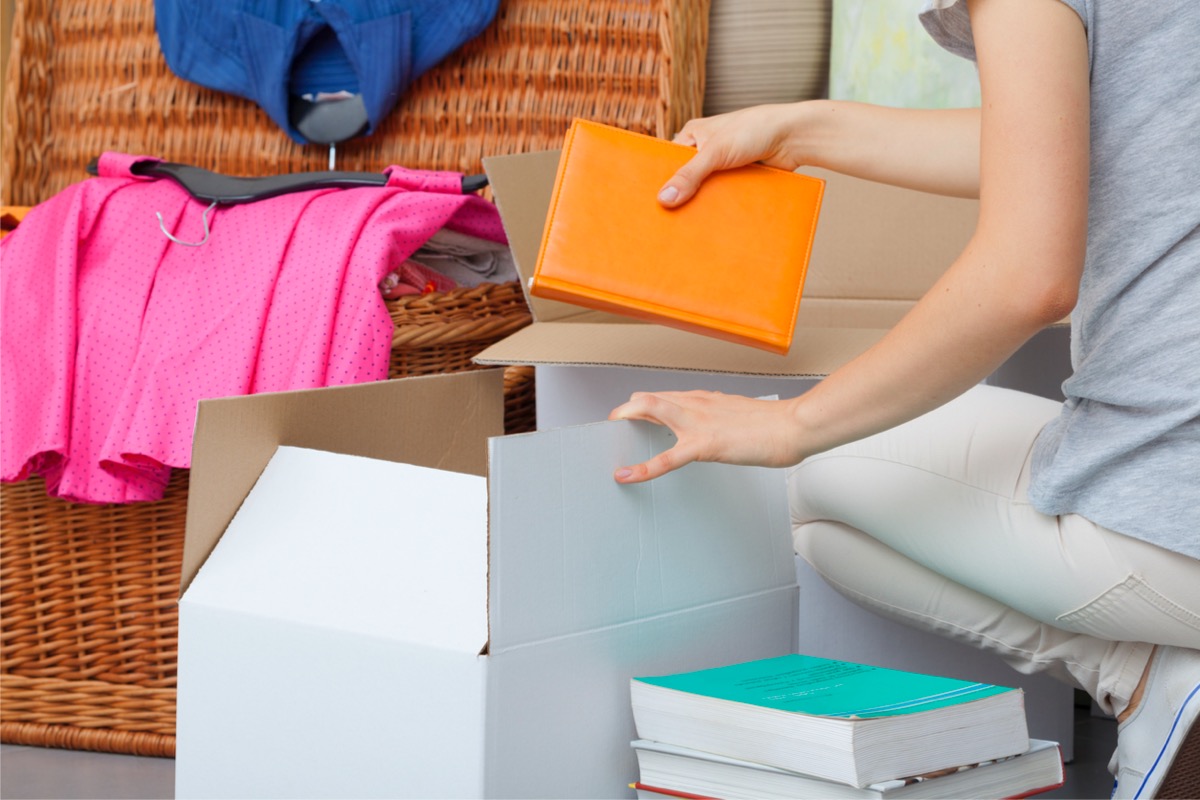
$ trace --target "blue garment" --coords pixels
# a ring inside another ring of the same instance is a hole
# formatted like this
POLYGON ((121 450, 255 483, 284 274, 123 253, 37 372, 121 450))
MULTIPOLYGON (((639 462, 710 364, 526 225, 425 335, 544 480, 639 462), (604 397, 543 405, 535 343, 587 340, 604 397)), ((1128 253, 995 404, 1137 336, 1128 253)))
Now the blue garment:
POLYGON ((168 65, 176 75, 206 87, 253 100, 298 143, 307 142, 291 120, 288 107, 293 96, 341 91, 359 95, 366 110, 368 135, 377 128, 413 81, 467 41, 481 33, 496 15, 499 0, 221 0, 155 0, 157 36, 168 65))

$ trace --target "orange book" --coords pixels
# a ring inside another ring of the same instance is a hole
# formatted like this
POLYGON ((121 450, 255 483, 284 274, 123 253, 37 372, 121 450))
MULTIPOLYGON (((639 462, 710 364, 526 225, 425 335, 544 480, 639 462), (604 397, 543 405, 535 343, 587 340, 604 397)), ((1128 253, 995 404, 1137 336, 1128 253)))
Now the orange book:
POLYGON ((661 186, 696 152, 694 148, 592 122, 576 119, 566 136, 530 292, 537 296, 637 318, 785 354, 790 346, 821 205, 824 180, 758 164, 713 173, 690 201, 675 209, 667 209, 656 201, 661 186))

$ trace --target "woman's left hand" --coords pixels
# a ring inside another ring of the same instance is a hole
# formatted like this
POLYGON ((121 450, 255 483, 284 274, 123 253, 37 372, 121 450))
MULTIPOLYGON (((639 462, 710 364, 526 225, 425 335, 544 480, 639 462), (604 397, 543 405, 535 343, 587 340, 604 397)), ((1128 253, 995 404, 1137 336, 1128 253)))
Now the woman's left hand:
POLYGON ((802 438, 789 401, 759 400, 716 392, 690 391, 683 392, 634 393, 630 400, 612 411, 609 419, 645 420, 669 427, 677 438, 676 445, 645 462, 617 469, 613 477, 620 483, 637 483, 655 478, 695 461, 719 462, 742 465, 776 467, 789 466, 803 460, 802 438))

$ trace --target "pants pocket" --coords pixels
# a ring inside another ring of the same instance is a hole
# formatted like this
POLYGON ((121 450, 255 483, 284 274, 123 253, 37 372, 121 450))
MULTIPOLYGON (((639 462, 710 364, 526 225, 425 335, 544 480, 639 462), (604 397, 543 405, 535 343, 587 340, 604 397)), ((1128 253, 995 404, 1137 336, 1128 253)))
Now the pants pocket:
POLYGON ((1140 575, 1130 574, 1125 580, 1113 586, 1083 606, 1057 617, 1057 626, 1066 630, 1113 641, 1138 641, 1195 648, 1200 646, 1200 615, 1167 597, 1152 587, 1140 575))

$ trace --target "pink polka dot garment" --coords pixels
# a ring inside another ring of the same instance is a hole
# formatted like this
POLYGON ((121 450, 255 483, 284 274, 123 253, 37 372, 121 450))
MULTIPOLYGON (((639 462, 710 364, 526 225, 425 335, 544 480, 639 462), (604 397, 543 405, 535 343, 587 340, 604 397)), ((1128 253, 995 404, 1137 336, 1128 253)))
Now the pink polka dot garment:
POLYGON ((441 227, 504 243, 505 239, 495 207, 478 196, 461 194, 461 174, 389 167, 387 186, 303 191, 247 204, 215 207, 209 214, 211 234, 204 246, 190 247, 170 242, 159 228, 156 211, 177 239, 194 242, 203 240, 202 215, 207 207, 171 180, 133 176, 129 167, 144 157, 107 153, 100 160, 98 177, 73 185, 30 211, 16 231, 0 242, 0 480, 17 481, 42 473, 51 494, 74 501, 106 504, 161 499, 171 467, 189 467, 196 405, 200 399, 375 381, 386 378, 393 326, 377 284, 441 227))

